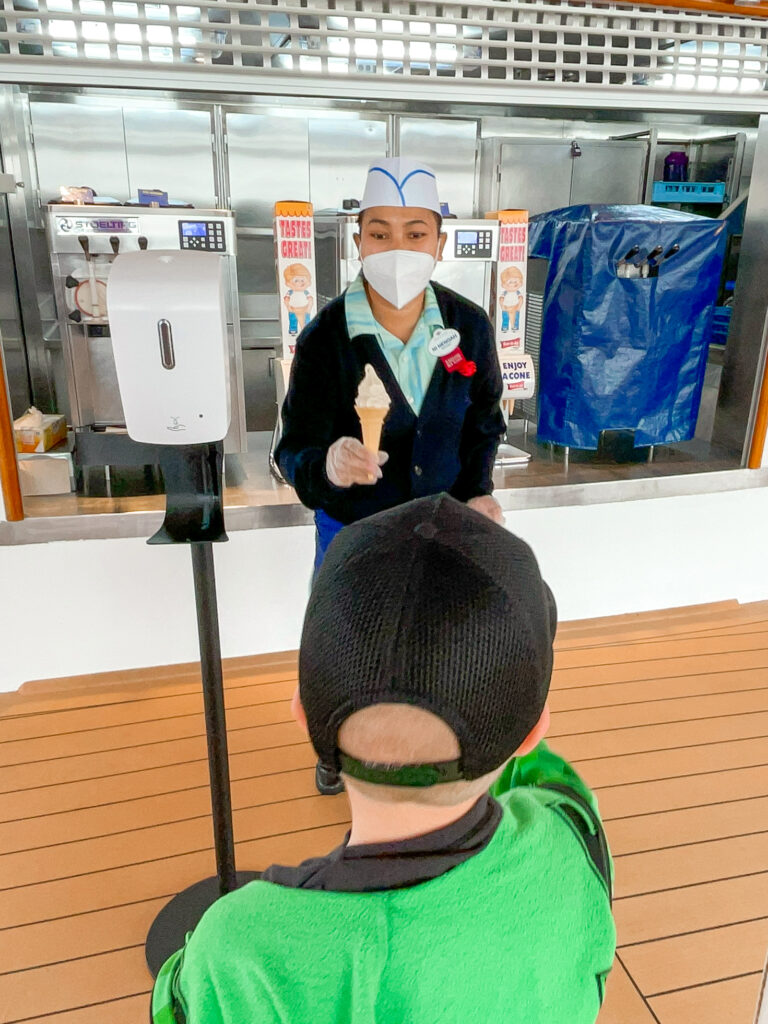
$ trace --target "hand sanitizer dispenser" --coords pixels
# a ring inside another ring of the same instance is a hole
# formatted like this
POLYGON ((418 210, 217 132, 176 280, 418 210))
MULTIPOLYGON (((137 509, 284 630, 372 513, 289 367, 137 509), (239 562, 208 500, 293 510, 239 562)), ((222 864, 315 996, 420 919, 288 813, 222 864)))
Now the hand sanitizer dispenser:
POLYGON ((192 445, 223 440, 229 428, 231 412, 224 279, 221 256, 213 252, 148 250, 119 254, 112 264, 107 287, 107 305, 117 375, 128 433, 134 441, 164 445, 192 445))

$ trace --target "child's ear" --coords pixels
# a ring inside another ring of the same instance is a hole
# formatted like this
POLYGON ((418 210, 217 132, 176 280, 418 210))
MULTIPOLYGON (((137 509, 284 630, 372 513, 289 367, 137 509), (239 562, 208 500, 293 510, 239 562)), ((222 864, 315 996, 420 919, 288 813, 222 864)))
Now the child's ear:
POLYGON ((308 735, 308 728, 306 716, 300 697, 299 687, 297 686, 291 702, 291 712, 294 719, 304 732, 308 735))
POLYGON ((550 710, 547 703, 544 708, 538 721, 519 747, 515 753, 515 756, 523 756, 533 750, 544 737, 548 730, 550 725, 550 710))

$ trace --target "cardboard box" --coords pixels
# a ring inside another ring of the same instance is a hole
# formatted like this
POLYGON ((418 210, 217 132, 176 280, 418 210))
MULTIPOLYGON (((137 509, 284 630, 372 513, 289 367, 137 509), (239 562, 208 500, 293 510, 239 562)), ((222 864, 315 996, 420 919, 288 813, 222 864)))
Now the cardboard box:
POLYGON ((61 456, 54 455, 22 456, 18 461, 20 488, 24 496, 52 495, 70 493, 73 489, 71 454, 67 453, 61 456))
POLYGON ((31 411, 14 422, 14 432, 17 451, 21 453, 39 453, 48 451, 67 438, 67 427, 65 417, 57 414, 47 415, 43 414, 31 415, 31 411))

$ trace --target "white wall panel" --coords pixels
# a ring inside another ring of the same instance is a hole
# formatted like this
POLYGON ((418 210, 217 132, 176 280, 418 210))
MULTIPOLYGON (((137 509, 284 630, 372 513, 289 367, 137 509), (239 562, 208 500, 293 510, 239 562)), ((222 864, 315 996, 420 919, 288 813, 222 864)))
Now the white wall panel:
MULTIPOLYGON (((507 513, 507 525, 531 544, 556 595, 561 620, 616 614, 733 599, 748 601, 768 599, 768 488, 597 505, 528 510, 507 513)), ((190 558, 186 547, 148 547, 141 538, 121 540, 66 542, 0 548, 0 621, 15 643, 6 645, 0 672, 0 690, 14 690, 27 680, 190 661, 198 658, 190 558), (39 595, 54 612, 44 621, 30 611, 29 595, 39 595)), ((236 656, 297 648, 313 559, 313 527, 233 532, 229 543, 215 547, 223 655, 236 656)))

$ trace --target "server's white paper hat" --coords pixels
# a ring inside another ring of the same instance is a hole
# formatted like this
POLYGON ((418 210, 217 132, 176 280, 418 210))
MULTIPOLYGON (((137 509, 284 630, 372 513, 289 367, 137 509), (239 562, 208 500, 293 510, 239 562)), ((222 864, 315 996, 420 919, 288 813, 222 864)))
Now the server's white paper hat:
POLYGON ((429 166, 416 160, 405 158, 386 158, 378 161, 369 168, 366 184, 360 210, 378 206, 417 207, 429 209, 439 214, 441 210, 438 197, 435 172, 429 166))

